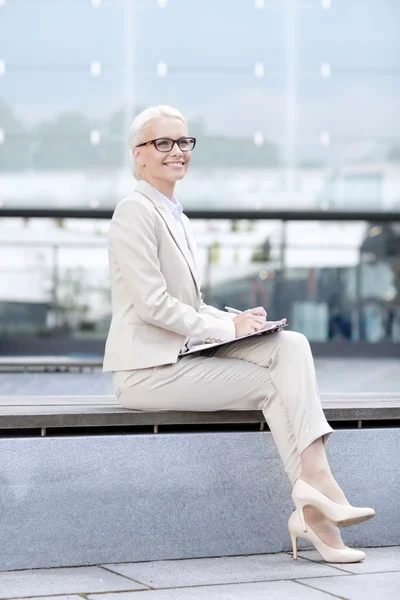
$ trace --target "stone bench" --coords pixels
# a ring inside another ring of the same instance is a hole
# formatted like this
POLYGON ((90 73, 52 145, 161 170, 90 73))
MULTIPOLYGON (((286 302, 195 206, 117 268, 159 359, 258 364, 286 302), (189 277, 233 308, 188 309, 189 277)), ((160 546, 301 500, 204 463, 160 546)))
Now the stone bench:
MULTIPOLYGON (((265 421, 261 411, 221 411, 211 412, 169 411, 138 411, 126 409, 121 406, 115 396, 64 396, 0 396, 0 431, 4 429, 30 429, 96 427, 128 426, 133 428, 147 426, 157 433, 159 426, 206 426, 259 424, 261 429, 266 429, 265 421)), ((322 403, 327 420, 334 426, 335 422, 356 422, 358 428, 370 426, 371 422, 388 421, 398 422, 400 418, 400 393, 388 393, 382 394, 362 393, 342 394, 322 394, 322 403)))
MULTIPOLYGON (((114 396, 0 396, 0 538, 0 570, 214 556, 275 552, 291 549, 286 523, 291 511, 290 487, 261 411, 180 412, 176 411, 133 411, 122 408, 114 396)), ((375 519, 342 531, 346 543, 362 546, 400 545, 400 527, 398 521, 398 474, 400 470, 400 394, 323 394, 322 401, 326 417, 336 431, 327 447, 333 472, 354 504, 373 506, 378 513, 375 519)))

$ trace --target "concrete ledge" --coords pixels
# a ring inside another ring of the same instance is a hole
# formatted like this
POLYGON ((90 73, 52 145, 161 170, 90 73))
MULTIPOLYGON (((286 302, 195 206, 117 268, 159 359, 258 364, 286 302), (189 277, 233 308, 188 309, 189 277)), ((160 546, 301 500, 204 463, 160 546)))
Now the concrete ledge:
MULTIPOLYGON (((176 411, 133 411, 122 408, 114 396, 2 396, 0 400, 0 516, 0 570, 5 570, 264 553, 290 549, 287 521, 292 509, 289 483, 269 431, 236 430, 238 425, 255 424, 258 429, 264 429, 264 418, 261 411, 180 412, 176 411), (88 435, 88 428, 101 427, 101 435, 88 435), (112 426, 130 426, 122 432, 112 426), (234 431, 223 431, 231 424, 234 431)), ((375 508, 378 517, 359 526, 342 530, 346 544, 361 546, 387 546, 400 544, 400 527, 398 523, 398 474, 400 470, 400 394, 330 394, 322 397, 325 414, 331 423, 340 422, 327 447, 332 469, 350 501, 357 505, 369 505, 375 508)))
MULTIPOLYGON (((114 563, 168 559, 252 554, 290 550, 287 521, 292 509, 289 483, 269 432, 220 432, 211 433, 131 435, 0 438, 0 527, 0 570, 114 563)), ((400 528, 398 522, 398 474, 400 470, 400 429, 361 429, 336 431, 326 446, 333 472, 353 504, 374 506, 377 518, 360 525, 342 530, 345 542, 356 546, 387 546, 400 544, 400 528)))
MULTIPOLYGON (((150 426, 154 427, 166 425, 218 425, 262 423, 266 422, 261 411, 219 411, 211 412, 169 411, 135 411, 121 407, 116 396, 0 396, 0 429, 20 429, 64 427, 150 426)), ((393 421, 394 427, 400 419, 400 393, 371 394, 366 393, 350 394, 326 394, 322 396, 322 403, 327 420, 331 422, 340 421, 355 421, 360 428, 367 421, 393 421)))

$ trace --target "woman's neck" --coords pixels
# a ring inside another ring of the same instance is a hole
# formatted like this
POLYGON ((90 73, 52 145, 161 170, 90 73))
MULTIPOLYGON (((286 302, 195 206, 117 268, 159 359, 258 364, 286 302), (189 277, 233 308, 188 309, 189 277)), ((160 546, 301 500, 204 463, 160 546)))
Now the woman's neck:
POLYGON ((174 201, 174 195, 175 187, 176 183, 157 179, 144 179, 149 183, 155 188, 162 194, 172 201, 174 201))

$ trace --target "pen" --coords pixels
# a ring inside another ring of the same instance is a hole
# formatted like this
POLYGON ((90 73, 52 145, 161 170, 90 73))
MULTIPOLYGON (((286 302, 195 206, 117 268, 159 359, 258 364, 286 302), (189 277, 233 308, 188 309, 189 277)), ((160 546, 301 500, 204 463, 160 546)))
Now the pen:
POLYGON ((228 312, 237 314, 241 314, 243 312, 239 310, 231 307, 225 306, 225 308, 228 312))

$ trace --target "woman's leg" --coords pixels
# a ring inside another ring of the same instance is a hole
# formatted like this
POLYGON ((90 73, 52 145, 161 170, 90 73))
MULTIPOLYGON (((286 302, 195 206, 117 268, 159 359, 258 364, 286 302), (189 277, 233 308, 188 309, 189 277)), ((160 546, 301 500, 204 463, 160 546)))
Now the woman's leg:
POLYGON ((325 465, 327 465, 324 444, 333 430, 327 422, 321 406, 320 398, 310 346, 304 335, 294 332, 283 331, 277 333, 257 336, 219 347, 208 352, 210 356, 229 358, 253 363, 263 368, 268 372, 273 389, 266 399, 262 409, 292 484, 303 474, 313 473, 313 456, 325 456, 325 465), (308 450, 312 445, 314 449, 322 449, 320 453, 308 450))
MULTIPOLYGON (((114 374, 114 384, 116 393, 122 405, 128 408, 156 410, 189 410, 204 411, 256 409, 262 410, 271 430, 286 471, 292 483, 299 477, 301 468, 299 446, 281 395, 277 390, 271 376, 272 369, 266 368, 260 356, 265 356, 266 352, 260 352, 259 338, 253 338, 221 347, 225 354, 208 351, 199 354, 181 358, 176 364, 134 371, 118 372, 114 374), (228 356, 231 351, 236 354, 232 357, 228 356), (258 357, 260 364, 253 359, 258 357)), ((327 431, 332 431, 326 423, 321 423, 324 418, 322 411, 317 416, 317 430, 310 437, 310 443, 327 431)), ((309 435, 308 426, 303 418, 309 435)), ((288 375, 293 380, 294 374, 288 375)))
MULTIPOLYGON (((253 338, 180 359, 176 364, 134 371, 123 371, 114 373, 114 387, 122 405, 127 408, 153 410, 192 410, 197 411, 262 409, 271 430, 286 471, 293 484, 303 470, 298 444, 298 438, 305 445, 321 439, 321 435, 328 436, 332 430, 326 422, 320 406, 314 371, 310 367, 310 350, 304 337, 287 331, 271 336, 253 338), (303 430, 296 434, 289 417, 288 402, 298 403, 296 414, 303 430), (298 378, 297 369, 291 366, 289 358, 292 351, 298 362, 303 362, 303 369, 308 371, 298 378), (304 413, 302 397, 310 397, 318 405, 306 411, 311 417, 310 423, 304 413), (310 393, 302 394, 303 387, 312 389, 310 393), (284 391, 280 391, 282 379, 284 391), (309 356, 305 361, 300 357, 309 356), (300 388, 296 387, 297 378, 300 388)), ((338 529, 312 508, 305 511, 306 520, 323 541, 338 548, 343 546, 338 529)))
POLYGON ((306 337, 296 332, 283 331, 278 333, 252 338, 221 347, 212 355, 241 359, 263 366, 269 371, 275 390, 269 397, 263 409, 266 418, 280 453, 285 456, 286 470, 293 484, 298 477, 315 487, 339 503, 348 504, 346 497, 332 475, 327 458, 324 445, 332 430, 327 422, 322 410, 311 349, 306 337))
POLYGON ((274 391, 267 370, 255 364, 226 358, 211 358, 200 355, 191 355, 180 359, 174 364, 133 371, 121 371, 113 373, 114 386, 115 392, 121 404, 126 408, 148 410, 216 411, 221 410, 248 410, 261 409, 268 395, 274 391))
MULTIPOLYGON (((332 430, 326 421, 322 411, 312 355, 307 339, 299 333, 285 331, 276 334, 251 338, 209 352, 214 356, 224 356, 253 362, 269 370, 275 390, 269 397, 264 406, 263 411, 270 428, 287 473, 293 484, 299 476, 337 502, 348 503, 340 487, 332 476, 325 451, 324 444, 332 430)), ((335 548, 345 548, 339 530, 315 508, 307 507, 304 511, 306 521, 322 541, 335 548)))
POLYGON ((302 472, 303 463, 312 469, 312 464, 306 453, 302 462, 302 453, 315 441, 322 438, 326 441, 332 431, 322 411, 310 347, 305 337, 299 333, 285 331, 269 335, 263 335, 239 341, 180 359, 176 364, 146 369, 114 373, 114 385, 121 404, 128 408, 155 410, 193 410, 200 411, 262 409, 283 462, 285 470, 293 484, 302 472))

